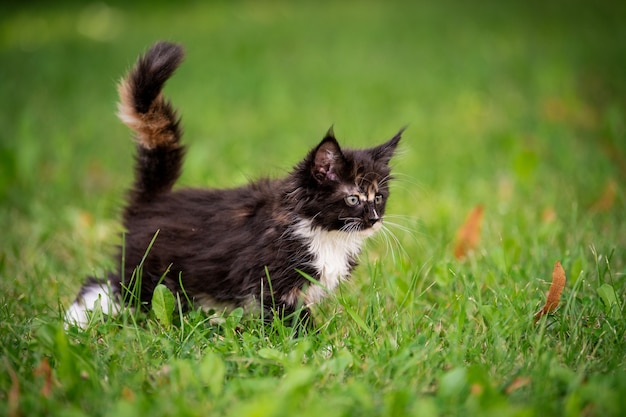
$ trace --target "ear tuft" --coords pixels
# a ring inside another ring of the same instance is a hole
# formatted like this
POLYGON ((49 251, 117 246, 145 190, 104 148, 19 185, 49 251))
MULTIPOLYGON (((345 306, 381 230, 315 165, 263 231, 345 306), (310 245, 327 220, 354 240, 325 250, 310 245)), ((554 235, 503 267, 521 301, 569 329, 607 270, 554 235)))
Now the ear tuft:
POLYGON ((311 169, 311 174, 319 184, 329 181, 339 181, 339 173, 343 170, 344 164, 344 156, 336 139, 333 137, 332 126, 326 136, 314 151, 311 169))
POLYGON ((388 164, 394 154, 402 134, 406 128, 405 126, 389 140, 385 143, 369 150, 371 154, 375 160, 388 164))
POLYGON ((324 138, 325 139, 335 139, 334 129, 334 125, 331 125, 326 134, 324 138))

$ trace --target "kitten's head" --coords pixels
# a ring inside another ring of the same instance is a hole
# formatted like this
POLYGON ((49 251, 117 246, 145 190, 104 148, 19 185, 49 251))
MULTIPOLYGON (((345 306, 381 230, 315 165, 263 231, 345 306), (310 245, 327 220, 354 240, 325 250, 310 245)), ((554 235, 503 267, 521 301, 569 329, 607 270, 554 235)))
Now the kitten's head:
POLYGON ((313 225, 328 230, 339 230, 349 232, 357 232, 372 233, 380 228, 389 194, 389 182, 391 178, 389 163, 400 140, 403 129, 387 142, 373 148, 354 150, 341 148, 335 137, 331 128, 317 147, 312 150, 296 169, 299 187, 297 206, 298 211, 310 219, 313 225))

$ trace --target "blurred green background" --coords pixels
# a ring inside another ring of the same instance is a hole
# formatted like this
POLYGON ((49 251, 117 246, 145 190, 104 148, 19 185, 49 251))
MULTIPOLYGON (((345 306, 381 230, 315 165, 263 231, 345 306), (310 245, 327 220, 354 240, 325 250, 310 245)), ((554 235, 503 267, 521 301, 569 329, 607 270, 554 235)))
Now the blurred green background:
POLYGON ((391 1, 196 1, 25 2, 0 4, 0 353, 0 414, 14 415, 186 415, 306 415, 439 415, 542 415, 622 415, 624 408, 624 301, 626 297, 626 199, 626 1, 391 1), (85 334, 64 331, 60 320, 86 275, 102 276, 114 265, 110 255, 120 240, 119 212, 132 177, 134 147, 129 130, 116 119, 116 83, 142 52, 158 39, 184 43, 188 57, 164 91, 182 115, 188 153, 180 185, 227 187, 266 175, 282 175, 317 144, 331 124, 343 146, 374 146, 408 124, 394 168, 395 180, 385 222, 397 239, 382 234, 369 245, 351 283, 320 308, 322 332, 295 339, 281 326, 214 326, 196 313, 168 330, 149 317, 136 326, 111 321, 97 324, 85 334), (457 230, 477 204, 485 207, 480 243, 463 262, 452 255, 457 230), (542 306, 555 260, 562 262, 568 279, 558 312, 534 326, 531 317, 542 306), (32 371, 48 363, 50 395, 42 391, 43 376, 32 371), (207 390, 207 375, 217 382, 207 390))
POLYGON ((511 263, 525 265, 539 252, 551 260, 573 251, 588 253, 589 244, 615 248, 617 268, 624 267, 623 185, 626 178, 626 145, 624 122, 626 107, 626 7, 623 2, 547 1, 491 1, 464 2, 446 1, 332 2, 240 1, 192 2, 29 2, 0 6, 0 223, 2 229, 0 268, 5 292, 28 298, 32 293, 23 289, 47 283, 42 303, 69 302, 83 276, 107 264, 109 247, 117 243, 117 215, 132 174, 133 147, 128 130, 116 119, 116 81, 154 40, 165 39, 184 43, 188 58, 165 89, 182 116, 189 151, 181 184, 203 186, 232 186, 266 174, 280 176, 316 145, 331 124, 343 146, 370 146, 387 139, 403 126, 408 125, 396 167, 397 180, 389 212, 405 216, 402 222, 412 233, 397 232, 409 256, 450 244, 466 213, 478 203, 486 206, 483 247, 511 251, 511 263), (537 243, 549 236, 550 247, 537 243))

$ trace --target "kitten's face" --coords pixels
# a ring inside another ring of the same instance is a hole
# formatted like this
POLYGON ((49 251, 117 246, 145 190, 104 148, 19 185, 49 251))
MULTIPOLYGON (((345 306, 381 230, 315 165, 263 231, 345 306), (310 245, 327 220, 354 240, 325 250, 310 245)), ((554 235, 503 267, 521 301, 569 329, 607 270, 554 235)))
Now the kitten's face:
POLYGON ((389 164, 400 138, 401 131, 389 141, 377 147, 363 150, 342 150, 330 130, 318 147, 312 151, 304 162, 310 176, 310 191, 306 200, 302 205, 303 210, 312 220, 313 224, 328 230, 338 230, 348 232, 360 232, 370 235, 381 227, 389 192, 388 183, 391 178, 389 164))
POLYGON ((386 183, 389 178, 389 174, 385 175, 381 175, 382 173, 373 171, 362 175, 357 175, 348 182, 342 184, 337 188, 336 199, 328 208, 327 215, 337 213, 337 221, 335 225, 339 230, 350 231, 360 231, 368 229, 377 230, 381 226, 389 191, 386 183))

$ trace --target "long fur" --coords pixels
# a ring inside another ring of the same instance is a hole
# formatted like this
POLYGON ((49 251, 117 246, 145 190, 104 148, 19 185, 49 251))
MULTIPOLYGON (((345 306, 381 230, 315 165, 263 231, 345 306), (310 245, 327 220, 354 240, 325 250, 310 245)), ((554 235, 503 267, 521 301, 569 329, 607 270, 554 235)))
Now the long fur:
POLYGON ((179 143, 182 135, 179 118, 169 102, 164 99, 161 92, 164 84, 182 62, 184 55, 183 49, 179 45, 161 42, 154 45, 145 56, 140 58, 134 68, 120 83, 118 89, 120 100, 118 107, 118 117, 134 131, 137 144, 136 179, 131 195, 131 203, 151 200, 170 190, 180 175, 184 149, 179 143))
MULTIPOLYGON (((134 131, 137 145, 136 176, 123 217, 125 244, 118 256, 123 269, 109 274, 106 285, 90 277, 68 311, 67 322, 85 328, 89 311, 105 303, 133 303, 137 296, 142 306, 148 307, 155 287, 160 281, 180 295, 186 308, 188 299, 194 304, 209 309, 242 306, 263 306, 263 316, 269 319, 277 313, 283 316, 299 311, 307 318, 309 305, 318 301, 350 275, 356 265, 363 242, 380 228, 389 192, 390 162, 400 139, 402 130, 390 140, 374 148, 357 150, 342 149, 331 130, 286 177, 277 179, 264 178, 234 189, 171 189, 181 172, 184 149, 180 142, 182 134, 177 114, 161 93, 164 84, 183 60, 183 49, 179 45, 161 42, 154 45, 119 84, 119 118, 134 131), (135 294, 131 290, 135 284, 139 287, 135 294)), ((116 313, 118 305, 107 307, 106 312, 116 313)))

